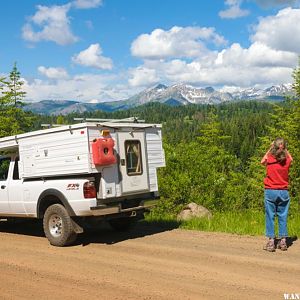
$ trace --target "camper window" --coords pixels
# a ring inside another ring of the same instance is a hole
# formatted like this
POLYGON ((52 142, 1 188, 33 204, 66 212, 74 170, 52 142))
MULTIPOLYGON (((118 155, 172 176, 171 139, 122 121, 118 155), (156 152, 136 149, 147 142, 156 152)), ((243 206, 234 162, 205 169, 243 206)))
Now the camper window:
POLYGON ((7 157, 3 158, 0 158, 0 180, 6 180, 8 176, 8 173, 11 159, 7 157))
POLYGON ((126 141, 125 140, 126 159, 127 173, 129 176, 132 175, 141 175, 142 173, 142 163, 141 150, 141 146, 140 141, 134 140, 126 141))

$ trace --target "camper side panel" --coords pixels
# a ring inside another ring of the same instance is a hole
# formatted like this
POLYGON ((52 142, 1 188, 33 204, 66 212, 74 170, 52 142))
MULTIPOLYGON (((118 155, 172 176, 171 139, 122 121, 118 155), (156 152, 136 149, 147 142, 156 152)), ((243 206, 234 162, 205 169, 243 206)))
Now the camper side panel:
POLYGON ((82 174, 90 172, 89 152, 87 128, 83 129, 69 130, 59 132, 55 132, 42 135, 27 137, 20 139, 19 143, 21 174, 23 178, 64 175, 73 174, 82 174))
POLYGON ((147 154, 149 170, 149 175, 150 191, 157 191, 158 189, 157 178, 157 168, 166 166, 165 165, 165 160, 164 151, 162 145, 162 141, 161 130, 156 128, 148 128, 150 129, 146 129, 146 136, 147 154))

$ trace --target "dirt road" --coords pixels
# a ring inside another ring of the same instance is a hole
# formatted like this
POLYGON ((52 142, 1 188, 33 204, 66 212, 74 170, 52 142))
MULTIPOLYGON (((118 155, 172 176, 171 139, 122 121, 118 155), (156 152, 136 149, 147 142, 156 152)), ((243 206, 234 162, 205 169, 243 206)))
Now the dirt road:
POLYGON ((57 248, 50 246, 40 230, 32 225, 21 224, 8 227, 6 224, 0 224, 0 299, 157 299, 284 299, 283 293, 300 293, 300 241, 295 240, 287 252, 276 251, 275 253, 269 253, 262 250, 264 237, 244 237, 232 235, 170 229, 140 224, 130 233, 116 233, 107 228, 88 234, 80 238, 77 245, 65 248, 57 248))

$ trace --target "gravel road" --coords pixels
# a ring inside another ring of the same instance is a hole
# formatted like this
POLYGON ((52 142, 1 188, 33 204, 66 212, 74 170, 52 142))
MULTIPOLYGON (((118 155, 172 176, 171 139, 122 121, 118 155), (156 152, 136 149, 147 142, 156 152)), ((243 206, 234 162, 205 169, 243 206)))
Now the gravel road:
POLYGON ((88 233, 78 239, 78 243, 74 246, 63 248, 57 248, 49 245, 39 226, 35 226, 31 223, 27 224, 9 225, 0 221, 0 299, 7 299, 164 299, 284 299, 283 293, 300 293, 300 242, 295 237, 287 252, 278 251, 271 253, 261 250, 265 241, 264 237, 237 236, 228 234, 199 232, 160 227, 142 223, 129 233, 117 233, 105 227, 97 231, 88 233))

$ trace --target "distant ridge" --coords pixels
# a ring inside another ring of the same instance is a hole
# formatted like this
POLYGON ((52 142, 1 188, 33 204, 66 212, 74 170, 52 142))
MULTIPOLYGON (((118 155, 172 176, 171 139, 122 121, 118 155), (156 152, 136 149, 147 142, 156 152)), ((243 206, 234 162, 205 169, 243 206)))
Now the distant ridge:
POLYGON ((26 110, 41 114, 54 115, 66 115, 70 113, 80 113, 89 112, 97 110, 102 110, 108 112, 120 110, 124 110, 146 104, 152 102, 157 102, 172 106, 176 106, 192 104, 217 104, 231 101, 250 100, 258 100, 281 101, 287 96, 293 95, 292 84, 283 84, 274 86, 264 89, 251 88, 243 89, 237 89, 229 92, 225 89, 217 90, 211 87, 199 88, 184 84, 178 84, 169 86, 159 84, 151 88, 146 89, 139 93, 125 100, 96 103, 87 103, 70 100, 43 100, 39 102, 30 103, 25 106, 26 110))

